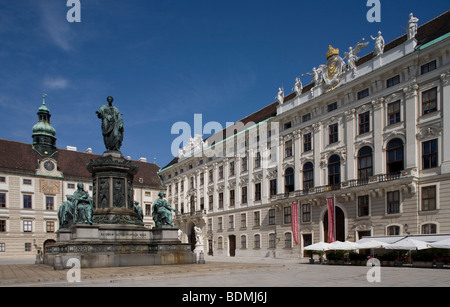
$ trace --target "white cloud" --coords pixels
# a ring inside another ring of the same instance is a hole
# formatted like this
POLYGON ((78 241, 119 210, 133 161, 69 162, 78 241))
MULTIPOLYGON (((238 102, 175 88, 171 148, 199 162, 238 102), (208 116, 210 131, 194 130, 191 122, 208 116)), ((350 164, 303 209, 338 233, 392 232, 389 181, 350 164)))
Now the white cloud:
POLYGON ((68 87, 68 80, 64 78, 58 77, 54 78, 46 78, 44 81, 44 86, 49 89, 64 89, 68 87))

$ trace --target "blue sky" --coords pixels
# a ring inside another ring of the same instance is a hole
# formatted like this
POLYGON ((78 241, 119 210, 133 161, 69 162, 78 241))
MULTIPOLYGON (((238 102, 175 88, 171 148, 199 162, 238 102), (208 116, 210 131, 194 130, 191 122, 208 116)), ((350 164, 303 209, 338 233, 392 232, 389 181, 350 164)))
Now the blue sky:
MULTIPOLYGON (((373 51, 373 42, 368 38, 381 30, 387 43, 404 34, 410 12, 420 19, 419 25, 450 9, 449 0, 411 1, 393 1, 381 0, 381 23, 369 23, 365 17, 369 9, 366 0, 317 1, 185 0, 81 0, 81 23, 70 23, 65 19, 68 9, 66 0, 0 0, 0 138, 27 143, 31 143, 32 126, 38 121, 36 113, 42 102, 42 93, 47 93, 46 103, 52 114, 52 122, 57 134, 57 147, 76 146, 80 152, 92 147, 94 153, 101 154, 105 150, 100 129, 100 121, 94 113, 106 102, 106 96, 112 95, 125 120, 125 136, 121 152, 135 160, 145 156, 151 163, 156 156, 156 163, 162 167, 172 160, 171 144, 178 135, 171 135, 172 125, 180 120, 194 126, 194 113, 203 114, 203 122, 216 121, 225 126, 227 122, 234 122, 272 103, 279 87, 284 86, 287 95, 294 84, 295 78, 326 62, 325 57, 329 43, 343 52, 364 37, 372 42, 360 55, 373 51)), ((302 78, 303 84, 309 84, 310 76, 302 78)))

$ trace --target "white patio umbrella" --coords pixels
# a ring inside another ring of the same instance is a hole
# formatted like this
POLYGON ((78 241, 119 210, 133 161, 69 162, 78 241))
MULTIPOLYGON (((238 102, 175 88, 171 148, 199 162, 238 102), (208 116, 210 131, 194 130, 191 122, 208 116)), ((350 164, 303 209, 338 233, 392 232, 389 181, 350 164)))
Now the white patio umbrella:
POLYGON ((329 247, 330 243, 320 242, 319 243, 313 244, 308 246, 304 248, 304 250, 309 251, 326 251, 330 250, 329 247))
POLYGON ((421 250, 430 248, 430 247, 427 242, 416 240, 408 237, 401 240, 390 245, 385 247, 386 249, 401 250, 421 250))
POLYGON ((356 243, 359 245, 358 249, 377 249, 384 248, 390 245, 389 243, 379 241, 375 240, 370 240, 372 241, 368 241, 361 243, 356 243))
POLYGON ((450 249, 450 239, 445 239, 447 240, 443 240, 432 243, 429 243, 427 244, 433 248, 450 249))
POLYGON ((354 242, 344 241, 346 242, 336 241, 330 244, 330 250, 354 250, 359 249, 358 246, 360 246, 356 243, 354 242))

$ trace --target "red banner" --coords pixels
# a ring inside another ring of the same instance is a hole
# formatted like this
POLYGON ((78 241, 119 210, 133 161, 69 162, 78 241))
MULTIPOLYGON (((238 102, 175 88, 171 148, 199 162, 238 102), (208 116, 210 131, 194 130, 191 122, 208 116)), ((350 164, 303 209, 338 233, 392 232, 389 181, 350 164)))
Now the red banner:
POLYGON ((336 241, 335 226, 335 208, 334 197, 329 197, 328 199, 327 197, 328 213, 328 243, 332 243, 336 241))
POLYGON ((299 246, 299 207, 298 203, 294 203, 292 204, 291 217, 291 227, 294 240, 297 246, 298 244, 299 246))

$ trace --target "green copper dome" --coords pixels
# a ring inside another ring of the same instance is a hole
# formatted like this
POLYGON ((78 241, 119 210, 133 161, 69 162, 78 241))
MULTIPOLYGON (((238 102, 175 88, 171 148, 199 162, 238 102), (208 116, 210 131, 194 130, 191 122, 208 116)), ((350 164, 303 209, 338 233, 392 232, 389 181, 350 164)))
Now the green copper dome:
POLYGON ((35 150, 44 156, 51 156, 56 150, 56 132, 50 122, 51 115, 49 110, 45 103, 45 99, 46 95, 44 93, 43 98, 43 102, 37 113, 38 117, 38 122, 34 125, 32 129, 33 133, 32 135, 33 141, 33 146, 35 150))

